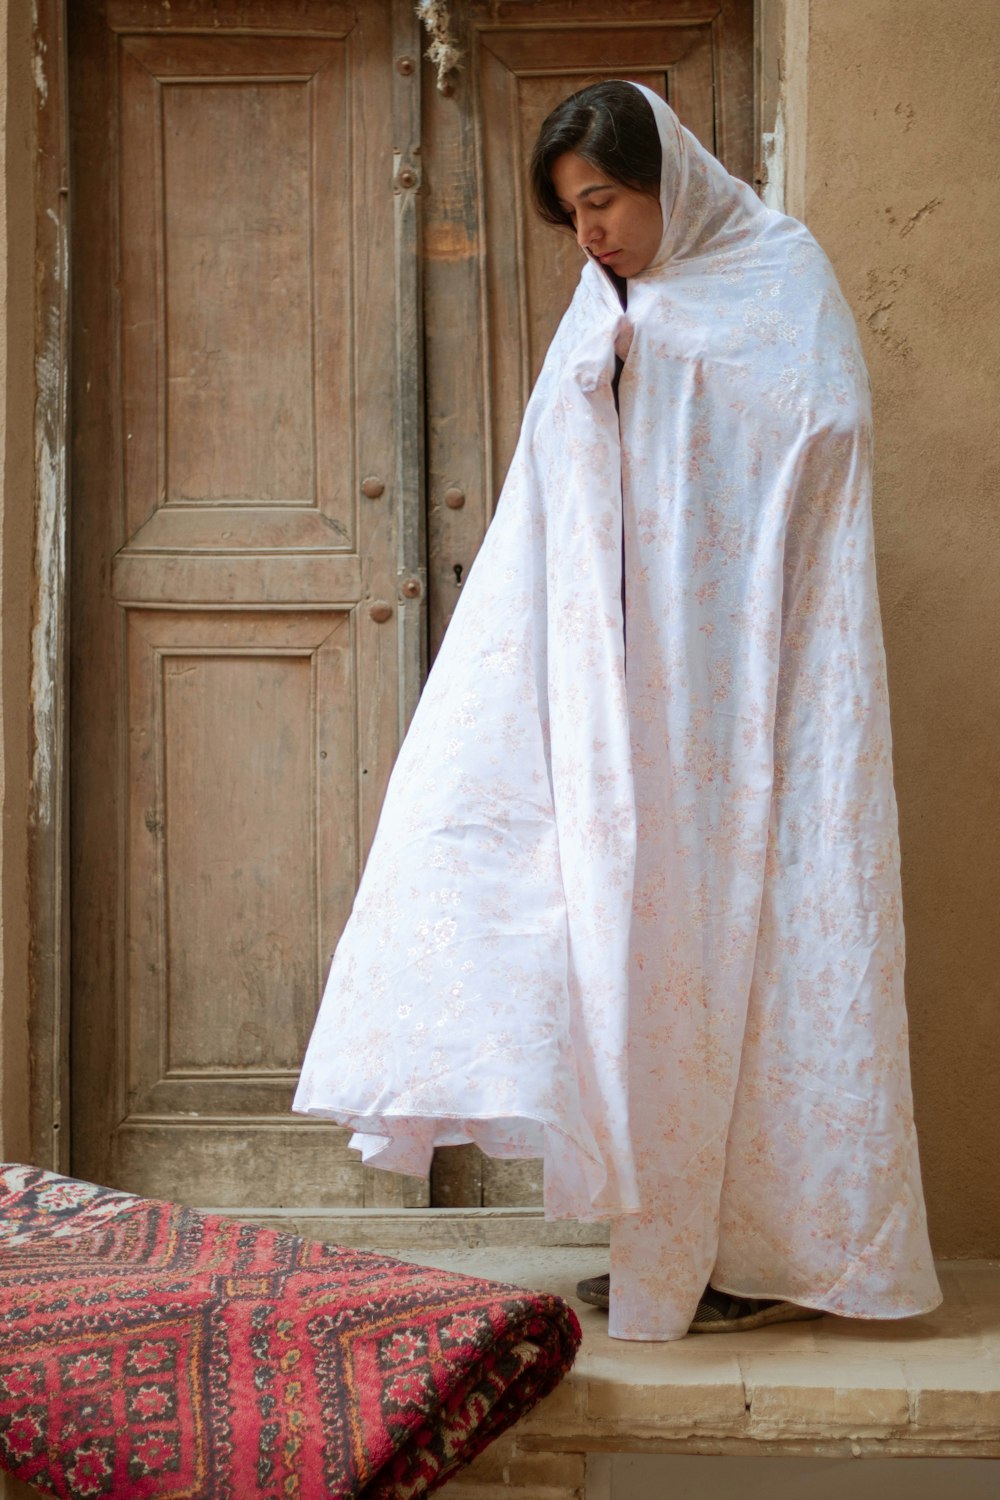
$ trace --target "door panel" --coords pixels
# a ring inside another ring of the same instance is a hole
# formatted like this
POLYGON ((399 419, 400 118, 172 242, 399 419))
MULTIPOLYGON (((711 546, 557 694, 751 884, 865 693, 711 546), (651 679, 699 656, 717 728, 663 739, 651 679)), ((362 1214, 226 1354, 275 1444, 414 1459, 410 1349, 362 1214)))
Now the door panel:
POLYGON ((355 477, 350 425, 351 287, 342 155, 349 137, 346 41, 251 38, 125 36, 121 43, 121 248, 125 413, 131 435, 126 448, 126 494, 131 534, 149 518, 150 503, 216 510, 216 527, 202 514, 197 545, 214 547, 266 529, 263 546, 279 527, 282 546, 353 549, 355 477), (274 506, 299 513, 273 517, 274 506), (251 505, 264 513, 243 515, 251 505))
POLYGON ((124 1020, 128 1043, 125 1115, 114 1136, 116 1168, 124 1181, 207 1203, 232 1202, 238 1182, 248 1203, 268 1204, 297 1194, 313 1201, 360 1201, 357 1168, 322 1128, 302 1131, 282 1121, 311 1028, 330 943, 346 919, 354 893, 355 810, 340 789, 356 780, 354 728, 342 708, 354 698, 354 643, 350 611, 189 611, 130 609, 127 616, 128 758, 128 945, 124 1020))
MULTIPOLYGON (((424 135, 428 162, 433 165, 425 209, 430 617, 431 650, 438 646, 453 610, 460 581, 478 549, 514 449, 526 400, 548 345, 580 274, 580 253, 573 238, 537 221, 528 201, 526 178, 531 149, 541 121, 560 99, 592 82, 620 76, 644 83, 668 99, 688 128, 737 175, 752 178, 753 0, 505 0, 472 0, 451 13, 467 63, 449 99, 427 90, 424 135)), ((486 1162, 472 1146, 438 1151, 432 1176, 432 1200, 443 1205, 540 1203, 541 1164, 486 1162)))
POLYGON ((226 1098, 230 1109, 266 1112, 285 1103, 308 1041, 330 941, 346 920, 354 893, 353 862, 343 856, 354 845, 354 809, 339 789, 354 782, 356 761, 351 722, 340 710, 355 694, 350 612, 193 612, 133 609, 128 613, 129 787, 128 869, 135 889, 146 898, 132 906, 129 934, 129 1111, 205 1115, 226 1098))
MULTIPOLYGON (((70 8, 75 257, 73 645, 73 854, 75 1170, 130 1189, 220 1205, 363 1205, 366 1177, 340 1129, 290 1117, 289 1104, 331 951, 346 919, 399 737, 399 706, 417 687, 401 681, 401 641, 422 601, 400 597, 393 376, 396 358, 392 140, 383 89, 392 72, 392 14, 388 0, 352 5, 270 0, 267 5, 175 0, 172 7, 118 0, 70 8)), ((398 1185, 397 1201, 421 1201, 424 1185, 398 1185)))

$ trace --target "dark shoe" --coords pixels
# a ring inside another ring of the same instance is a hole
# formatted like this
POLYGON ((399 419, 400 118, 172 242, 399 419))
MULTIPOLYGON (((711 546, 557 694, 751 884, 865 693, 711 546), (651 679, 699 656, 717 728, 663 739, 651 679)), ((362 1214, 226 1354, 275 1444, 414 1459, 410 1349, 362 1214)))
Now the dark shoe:
POLYGON ((580 1281, 576 1286, 576 1295, 583 1302, 608 1310, 610 1298, 610 1273, 580 1281))
POLYGON ((689 1329, 689 1333, 721 1333, 743 1331, 778 1323, 818 1319, 824 1315, 821 1310, 800 1306, 786 1301, 753 1299, 735 1297, 708 1287, 701 1299, 689 1329))
MULTIPOLYGON (((742 1331, 785 1322, 814 1320, 823 1316, 822 1311, 779 1300, 737 1298, 709 1287, 701 1297, 689 1333, 722 1333, 742 1331)), ((583 1302, 608 1311, 610 1301, 610 1274, 585 1279, 577 1284, 576 1295, 583 1302)))

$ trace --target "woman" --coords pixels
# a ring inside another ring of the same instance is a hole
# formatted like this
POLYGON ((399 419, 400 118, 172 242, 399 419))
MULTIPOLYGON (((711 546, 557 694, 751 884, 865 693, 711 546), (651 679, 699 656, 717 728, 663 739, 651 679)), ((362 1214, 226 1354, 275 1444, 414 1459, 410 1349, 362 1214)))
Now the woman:
POLYGON ((687 1331, 707 1282, 728 1299, 755 1299, 736 1325, 808 1310, 891 1318, 928 1310, 940 1300, 928 1247, 909 1091, 896 830, 884 672, 871 543, 869 389, 852 321, 824 256, 803 226, 766 208, 714 160, 649 89, 617 82, 582 91, 544 122, 533 164, 536 202, 547 219, 575 227, 587 263, 534 390, 499 506, 398 760, 357 902, 337 952, 296 1098, 296 1109, 350 1123, 367 1162, 426 1173, 434 1146, 474 1141, 493 1156, 544 1156, 546 1214, 611 1220, 610 1333, 620 1338, 675 1339, 687 1331))

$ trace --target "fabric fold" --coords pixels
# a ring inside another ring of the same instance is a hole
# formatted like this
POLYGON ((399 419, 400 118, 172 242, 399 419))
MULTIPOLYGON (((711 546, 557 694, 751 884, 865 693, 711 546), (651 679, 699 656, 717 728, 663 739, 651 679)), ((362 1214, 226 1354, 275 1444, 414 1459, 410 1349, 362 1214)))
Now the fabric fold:
POLYGON ((872 540, 870 392, 854 324, 825 256, 804 226, 768 209, 700 146, 656 96, 646 90, 663 146, 663 244, 649 267, 628 281, 627 314, 600 265, 589 260, 543 365, 497 510, 400 755, 358 899, 334 960, 294 1106, 378 1137, 366 1159, 424 1172, 434 1145, 472 1139, 491 1155, 543 1154, 547 1215, 610 1219, 617 1284, 645 1287, 611 1314, 620 1337, 678 1337, 716 1267, 727 1284, 841 1309, 831 1289, 851 1282, 850 1306, 862 1316, 897 1316, 938 1302, 921 1194, 907 1060, 898 846, 888 710, 872 540), (877 1262, 888 1222, 897 1278, 850 1271, 877 1262))

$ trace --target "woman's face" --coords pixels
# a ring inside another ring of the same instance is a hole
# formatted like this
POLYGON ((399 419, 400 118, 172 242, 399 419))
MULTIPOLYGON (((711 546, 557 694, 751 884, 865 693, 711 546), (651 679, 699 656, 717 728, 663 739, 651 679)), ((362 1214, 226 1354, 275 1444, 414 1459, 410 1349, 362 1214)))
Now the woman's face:
POLYGON ((557 157, 552 167, 552 181, 561 206, 571 218, 579 246, 602 265, 624 278, 635 276, 651 263, 661 243, 663 228, 659 201, 651 196, 618 183, 577 153, 569 152, 557 157))

